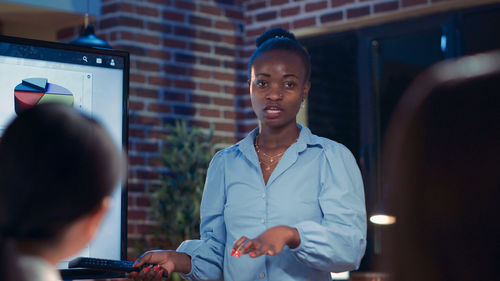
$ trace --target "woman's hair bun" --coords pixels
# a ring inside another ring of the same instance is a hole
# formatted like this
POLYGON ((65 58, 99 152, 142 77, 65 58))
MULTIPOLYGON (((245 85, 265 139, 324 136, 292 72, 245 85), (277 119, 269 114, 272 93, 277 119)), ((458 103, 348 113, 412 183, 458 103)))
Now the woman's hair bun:
POLYGON ((270 39, 277 37, 282 37, 290 39, 294 41, 296 40, 294 34, 282 28, 274 28, 268 30, 261 35, 256 39, 256 44, 257 48, 259 47, 265 42, 270 39))

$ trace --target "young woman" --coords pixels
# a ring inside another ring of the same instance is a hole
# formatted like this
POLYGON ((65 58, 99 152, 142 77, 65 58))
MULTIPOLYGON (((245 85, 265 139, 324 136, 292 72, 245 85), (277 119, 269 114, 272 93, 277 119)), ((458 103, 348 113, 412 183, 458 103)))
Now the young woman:
POLYGON ((62 104, 44 104, 24 111, 7 128, 0 141, 0 279, 8 281, 18 280, 53 281, 62 279, 55 268, 59 262, 76 254, 89 243, 94 236, 109 204, 109 196, 118 183, 123 166, 120 159, 120 154, 115 145, 102 127, 95 121, 62 104))
MULTIPOLYGON (((330 273, 357 269, 365 250, 366 220, 363 185, 360 173, 355 160, 349 150, 339 143, 313 135, 308 128, 296 122, 296 117, 301 105, 309 93, 311 68, 308 54, 288 30, 274 29, 266 32, 257 39, 257 49, 249 61, 249 82, 252 107, 259 121, 259 127, 238 143, 217 153, 209 166, 201 208, 201 240, 186 241, 175 251, 156 251, 145 253, 136 264, 155 263, 169 272, 179 272, 188 280, 309 280, 331 280, 330 273)), ((153 278, 154 270, 150 269, 134 275, 137 280, 153 278)))

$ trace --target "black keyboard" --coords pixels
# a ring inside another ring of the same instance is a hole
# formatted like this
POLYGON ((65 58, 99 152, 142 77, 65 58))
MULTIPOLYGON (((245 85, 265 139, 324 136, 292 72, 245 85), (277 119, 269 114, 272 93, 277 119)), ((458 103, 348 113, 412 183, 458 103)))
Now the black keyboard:
MULTIPOLYGON (((125 272, 132 272, 136 271, 137 272, 143 269, 145 267, 150 265, 146 264, 140 267, 133 267, 134 261, 114 260, 96 258, 80 257, 76 258, 69 262, 68 268, 84 268, 95 269, 104 271, 125 272)), ((167 270, 163 272, 163 277, 167 278, 168 276, 167 270)))

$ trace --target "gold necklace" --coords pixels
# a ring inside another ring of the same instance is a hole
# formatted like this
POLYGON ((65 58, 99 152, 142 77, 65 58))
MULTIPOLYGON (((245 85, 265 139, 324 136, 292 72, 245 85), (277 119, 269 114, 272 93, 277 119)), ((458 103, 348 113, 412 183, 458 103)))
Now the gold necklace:
MULTIPOLYGON (((284 150, 284 151, 272 156, 267 154, 259 147, 258 142, 259 135, 258 135, 255 140, 255 144, 254 144, 257 154, 261 154, 260 153, 270 159, 270 161, 269 162, 265 161, 264 160, 262 157, 259 157, 259 163, 260 165, 264 164, 266 172, 267 171, 271 170, 271 167, 275 165, 277 165, 278 161, 274 161, 274 158, 280 157, 285 153, 287 149, 284 150)), ((297 141, 298 140, 298 136, 297 139, 291 144, 287 147, 287 148, 297 141)))

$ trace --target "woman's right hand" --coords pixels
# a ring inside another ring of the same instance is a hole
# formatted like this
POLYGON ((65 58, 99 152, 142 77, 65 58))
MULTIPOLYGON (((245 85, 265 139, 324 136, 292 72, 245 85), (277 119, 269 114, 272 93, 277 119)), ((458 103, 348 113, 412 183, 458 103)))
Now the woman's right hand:
POLYGON ((150 264, 154 266, 150 267, 145 267, 139 272, 132 272, 128 278, 137 281, 144 281, 161 280, 163 272, 167 270, 169 277, 174 272, 178 272, 186 274, 191 271, 191 257, 185 253, 177 252, 173 250, 152 250, 154 251, 149 251, 140 256, 134 265, 134 267, 140 267, 145 264, 150 264))

